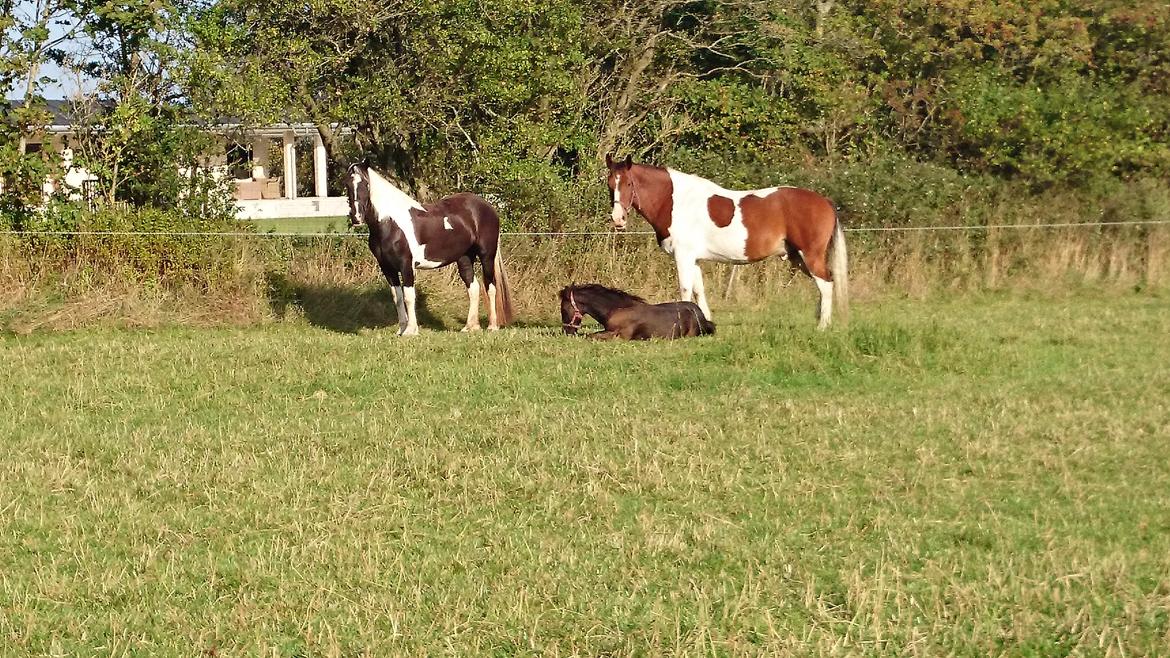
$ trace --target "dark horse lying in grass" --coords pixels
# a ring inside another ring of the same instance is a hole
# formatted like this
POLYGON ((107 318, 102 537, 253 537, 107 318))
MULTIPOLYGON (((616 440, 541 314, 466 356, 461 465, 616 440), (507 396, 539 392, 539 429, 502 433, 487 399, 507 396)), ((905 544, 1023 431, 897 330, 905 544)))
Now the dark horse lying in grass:
POLYGON ((715 333, 715 325, 706 319, 698 306, 690 302, 673 302, 653 305, 639 297, 597 284, 564 287, 560 292, 562 324, 565 334, 576 335, 586 315, 591 316, 605 327, 605 331, 589 334, 590 338, 603 339, 621 338, 627 340, 644 340, 652 338, 670 339, 715 333))

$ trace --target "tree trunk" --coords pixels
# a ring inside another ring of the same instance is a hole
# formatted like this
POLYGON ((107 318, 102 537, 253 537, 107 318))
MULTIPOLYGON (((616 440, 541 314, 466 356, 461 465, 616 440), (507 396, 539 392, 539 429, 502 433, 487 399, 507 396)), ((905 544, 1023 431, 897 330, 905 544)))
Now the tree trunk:
POLYGON ((824 36, 824 24, 833 8, 834 0, 818 0, 816 3, 817 12, 816 25, 816 35, 818 40, 822 40, 824 36))
POLYGON ((639 85, 643 74, 653 62, 657 51, 656 42, 663 33, 659 32, 650 38, 629 67, 624 86, 614 106, 614 116, 606 125, 598 144, 597 156, 598 162, 603 162, 607 153, 612 153, 622 135, 629 127, 629 109, 639 95, 639 85))

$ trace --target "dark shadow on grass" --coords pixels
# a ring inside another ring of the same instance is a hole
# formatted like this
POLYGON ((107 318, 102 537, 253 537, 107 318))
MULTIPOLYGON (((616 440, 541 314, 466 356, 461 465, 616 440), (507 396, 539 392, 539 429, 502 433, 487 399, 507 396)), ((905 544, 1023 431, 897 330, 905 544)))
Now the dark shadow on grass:
MULTIPOLYGON (((353 286, 306 284, 293 281, 282 273, 272 272, 267 275, 268 301, 276 316, 283 319, 293 308, 300 308, 310 325, 342 333, 355 334, 364 329, 392 329, 397 331, 398 325, 397 315, 388 286, 358 288, 353 286)), ((425 293, 418 291, 416 299, 416 311, 420 327, 435 330, 447 330, 445 324, 431 313, 427 306, 425 293)))

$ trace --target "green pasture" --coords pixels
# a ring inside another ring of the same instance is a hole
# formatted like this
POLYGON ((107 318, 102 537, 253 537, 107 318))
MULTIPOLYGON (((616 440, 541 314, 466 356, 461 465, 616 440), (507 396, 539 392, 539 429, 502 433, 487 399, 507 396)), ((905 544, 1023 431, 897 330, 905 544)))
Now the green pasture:
MULTIPOLYGON (((0 337, 0 624, 0 655, 231 655, 442 655, 1158 655, 1170 645, 1170 302, 1156 293, 1085 292, 1048 295, 1022 292, 876 300, 856 304, 849 328, 816 333, 808 304, 781 299, 764 309, 717 308, 718 335, 680 342, 600 343, 560 336, 550 315, 492 335, 430 330, 403 340, 383 321, 335 326, 307 314, 253 328, 94 329, 0 337)), ((431 310, 458 323, 459 307, 431 310)))
POLYGON ((247 220, 246 223, 252 224, 257 232, 262 233, 347 233, 349 221, 347 217, 340 216, 338 217, 315 217, 264 219, 247 220))

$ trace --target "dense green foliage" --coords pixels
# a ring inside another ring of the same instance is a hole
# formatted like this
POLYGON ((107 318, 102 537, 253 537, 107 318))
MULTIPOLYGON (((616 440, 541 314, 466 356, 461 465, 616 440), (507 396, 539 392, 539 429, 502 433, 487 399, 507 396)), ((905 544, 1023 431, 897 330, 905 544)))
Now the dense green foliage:
MULTIPOLYGON (((406 342, 386 330, 343 333, 296 321, 260 329, 103 330, 0 338, 0 430, 7 452, 0 469, 0 637, 15 654, 329 655, 1159 655, 1169 632, 1170 527, 1167 523, 1170 326, 1164 300, 1146 295, 1092 293, 1043 299, 999 295, 875 303, 859 308, 849 331, 815 332, 804 307, 786 301, 761 312, 723 312, 714 338, 645 344, 607 344, 563 337, 550 326, 476 335, 430 332, 406 342)), ((437 315, 462 315, 456 298, 437 315)))
MULTIPOLYGON (((1170 203, 1165 177, 1170 171, 1170 19, 1158 2, 871 2, 744 0, 736 2, 508 0, 257 2, 253 0, 91 2, 47 0, 39 22, 5 18, 0 82, 37 88, 36 60, 51 57, 98 80, 96 95, 78 106, 75 158, 101 177, 100 197, 147 211, 81 210, 57 198, 41 213, 39 180, 60 163, 17 149, 16 137, 44 116, 35 99, 3 117, 0 165, 6 188, 0 211, 5 228, 113 226, 146 231, 162 221, 172 227, 224 226, 232 212, 224 186, 193 172, 208 139, 196 128, 203 122, 238 116, 246 126, 285 120, 316 123, 336 165, 369 157, 424 200, 461 188, 495 196, 508 229, 602 228, 605 202, 598 174, 605 153, 613 151, 703 174, 735 188, 778 183, 805 184, 831 195, 853 227, 1167 219, 1170 203), (94 45, 85 57, 54 51, 44 21, 63 12, 79 18, 74 31, 94 45)), ((107 262, 89 247, 56 259, 33 253, 17 276, 34 282, 47 262, 107 262)), ((1136 236, 1131 266, 1156 274, 1164 257, 1157 238, 1136 236)), ((186 285, 188 269, 143 267, 128 244, 127 269, 149 279, 186 285)), ((156 243, 161 261, 186 262, 190 242, 156 243)), ((982 235, 964 242, 987 254, 982 235)), ((1076 244, 1093 243, 1087 231, 1076 244)))
MULTIPOLYGON (((1019 180, 1030 185, 1086 185, 1103 179, 1164 175, 1170 168, 1170 14, 1160 2, 975 2, 952 0, 811 3, 774 0, 615 3, 571 0, 399 3, 329 0, 306 14, 298 4, 224 0, 193 20, 201 83, 192 92, 211 108, 229 104, 268 118, 291 113, 302 120, 356 126, 361 150, 420 188, 473 187, 515 197, 527 190, 593 182, 601 155, 616 149, 663 162, 702 161, 704 154, 769 171, 813 162, 864 161, 901 154, 966 174, 1019 180)), ((721 178, 721 167, 705 166, 704 172, 721 178)))
POLYGON ((35 220, 43 203, 42 182, 48 176, 59 180, 51 187, 50 207, 56 210, 79 200, 82 191, 59 183, 69 162, 49 147, 28 153, 18 137, 32 135, 52 118, 40 91, 50 80, 40 74, 50 61, 90 82, 94 90, 60 107, 73 129, 63 145, 71 150, 72 162, 97 177, 90 201, 163 209, 184 215, 214 223, 233 216, 226 188, 199 168, 213 143, 185 102, 185 92, 179 85, 183 68, 180 58, 192 44, 180 26, 192 7, 180 0, 41 0, 20 4, 21 11, 1 23, 0 85, 6 92, 19 85, 24 97, 18 106, 8 108, 1 123, 0 171, 6 190, 0 223, 18 228, 35 220))
MULTIPOLYGON (((154 180, 163 162, 191 163, 198 146, 178 126, 236 116, 248 125, 287 120, 315 123, 336 163, 369 157, 424 200, 458 188, 490 193, 510 204, 512 225, 555 228, 583 221, 598 209, 597 174, 603 154, 614 151, 697 171, 721 181, 756 185, 799 178, 831 180, 840 166, 876 165, 874 177, 886 176, 891 162, 908 178, 963 178, 963 186, 1021 194, 1052 187, 1094 190, 1103 197, 1114 182, 1163 178, 1170 172, 1170 15, 1162 2, 920 0, 879 2, 764 0, 643 0, 626 4, 603 0, 371 1, 146 0, 106 1, 42 0, 43 12, 23 21, 5 18, 0 83, 10 87, 25 81, 35 100, 37 63, 52 57, 99 82, 87 125, 98 126, 80 157, 102 176, 106 197, 167 207, 174 198, 174 181, 154 180), (84 58, 54 48, 45 21, 63 15, 76 17, 75 34, 94 46, 84 58)), ((32 174, 6 146, 0 157, 7 178, 32 174)), ((8 112, 6 130, 27 119, 8 112)), ((867 223, 884 221, 851 206, 867 223)))

